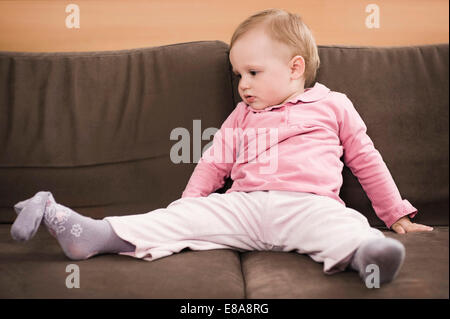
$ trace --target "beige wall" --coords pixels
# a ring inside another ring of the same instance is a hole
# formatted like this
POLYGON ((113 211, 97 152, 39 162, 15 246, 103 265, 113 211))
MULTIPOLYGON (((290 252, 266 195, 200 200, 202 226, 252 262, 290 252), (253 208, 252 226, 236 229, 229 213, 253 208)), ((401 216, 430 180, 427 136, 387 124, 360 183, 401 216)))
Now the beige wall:
POLYGON ((0 0, 0 50, 15 51, 81 51, 125 49, 201 40, 221 40, 228 43, 235 27, 246 17, 259 10, 272 7, 282 8, 300 14, 313 31, 318 44, 337 44, 390 46, 441 43, 448 43, 449 27, 448 0, 279 0, 275 1, 263 0, 126 0, 86 0, 6 1, 0 0), (68 29, 65 24, 66 15, 65 8, 70 3, 78 4, 80 11, 80 29, 68 29), (380 7, 380 29, 368 29, 365 24, 366 17, 370 14, 365 11, 366 5, 373 3, 380 7))

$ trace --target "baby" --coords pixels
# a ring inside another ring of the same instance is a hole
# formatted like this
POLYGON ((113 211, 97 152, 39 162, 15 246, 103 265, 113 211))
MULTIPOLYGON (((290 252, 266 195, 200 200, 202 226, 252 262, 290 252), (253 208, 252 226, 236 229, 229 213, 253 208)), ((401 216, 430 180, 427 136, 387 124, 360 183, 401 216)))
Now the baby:
POLYGON ((405 254, 405 248, 399 241, 385 237, 380 230, 370 227, 366 218, 355 210, 347 207, 339 197, 339 191, 342 184, 342 154, 346 164, 358 178, 371 201, 376 214, 389 228, 398 233, 433 230, 428 226, 412 223, 409 218, 417 215, 417 210, 406 200, 402 198, 383 160, 366 133, 366 126, 349 99, 344 94, 332 91, 320 83, 308 87, 314 80, 319 64, 318 50, 311 32, 298 15, 271 8, 258 13, 242 22, 232 36, 229 57, 235 73, 239 78, 239 93, 242 99, 214 137, 212 146, 205 151, 195 169, 181 198, 162 208, 143 214, 108 217, 98 220, 83 216, 56 202, 50 192, 39 192, 33 197, 14 205, 18 216, 11 229, 12 238, 19 241, 28 240, 34 235, 43 219, 48 230, 58 241, 67 257, 74 260, 86 259, 98 254, 117 253, 151 261, 179 252, 185 248, 194 250, 233 249, 243 252, 253 250, 292 251, 310 256, 313 260, 324 264, 323 273, 330 274, 349 269, 357 271, 364 281, 370 273, 366 268, 373 264, 379 268, 380 284, 392 281, 400 270, 405 254), (227 176, 233 180, 233 186, 223 194, 213 192, 223 186, 227 176))

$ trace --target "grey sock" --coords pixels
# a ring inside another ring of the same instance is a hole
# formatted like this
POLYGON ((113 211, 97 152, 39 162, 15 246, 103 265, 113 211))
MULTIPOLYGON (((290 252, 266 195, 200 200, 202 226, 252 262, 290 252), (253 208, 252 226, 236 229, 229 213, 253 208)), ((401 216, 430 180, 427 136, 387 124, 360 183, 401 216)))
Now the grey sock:
POLYGON ((110 224, 105 220, 96 220, 89 217, 82 216, 69 208, 57 203, 50 192, 39 192, 34 196, 27 200, 17 203, 14 207, 18 215, 14 223, 11 228, 11 236, 18 241, 25 241, 31 239, 35 234, 43 220, 49 232, 56 238, 67 257, 74 260, 81 260, 86 259, 98 254, 109 253, 129 252, 134 251, 135 246, 123 240, 115 234, 110 224))
POLYGON ((351 268, 359 272, 360 277, 365 281, 368 275, 373 273, 370 271, 366 271, 368 265, 373 264, 377 265, 379 269, 380 279, 380 284, 392 281, 397 275, 403 263, 405 256, 405 249, 403 245, 400 241, 390 238, 378 238, 376 239, 372 239, 362 243, 353 256, 350 265, 351 268))

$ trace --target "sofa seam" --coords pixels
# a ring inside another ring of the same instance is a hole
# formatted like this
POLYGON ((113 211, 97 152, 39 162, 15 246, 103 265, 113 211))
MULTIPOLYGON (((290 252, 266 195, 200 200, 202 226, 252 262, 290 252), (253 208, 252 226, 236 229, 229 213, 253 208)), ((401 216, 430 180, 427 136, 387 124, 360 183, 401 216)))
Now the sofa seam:
POLYGON ((10 51, 0 50, 0 57, 26 58, 30 58, 45 57, 43 58, 54 57, 59 58, 86 57, 126 56, 130 54, 139 54, 146 50, 149 51, 157 51, 168 47, 172 47, 202 44, 226 44, 225 42, 218 40, 200 40, 198 41, 192 41, 151 46, 137 47, 112 50, 97 50, 75 51, 10 51))
POLYGON ((243 283, 243 287, 244 297, 243 299, 247 299, 247 286, 245 277, 243 269, 242 254, 241 252, 238 252, 239 256, 240 266, 242 279, 243 283))
POLYGON ((448 43, 446 42, 438 42, 440 43, 429 44, 407 45, 387 45, 383 46, 369 45, 348 45, 342 44, 322 45, 318 45, 318 49, 324 48, 341 49, 397 49, 426 48, 438 46, 439 47, 444 47, 448 45, 448 43))
POLYGON ((134 162, 144 161, 151 160, 164 157, 170 154, 165 152, 163 153, 139 158, 116 160, 94 163, 68 164, 63 164, 59 165, 55 164, 51 164, 50 166, 44 166, 41 164, 34 164, 29 166, 19 165, 12 166, 8 166, 4 164, 0 165, 0 169, 20 168, 21 169, 57 169, 78 168, 82 168, 98 166, 103 166, 120 164, 124 164, 134 162))

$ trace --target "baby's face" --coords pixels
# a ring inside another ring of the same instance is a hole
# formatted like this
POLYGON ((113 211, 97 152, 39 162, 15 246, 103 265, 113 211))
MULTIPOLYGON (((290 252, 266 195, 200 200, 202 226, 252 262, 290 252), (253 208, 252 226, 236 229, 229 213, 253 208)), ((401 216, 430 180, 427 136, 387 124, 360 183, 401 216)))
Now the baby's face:
POLYGON ((271 39, 265 32, 263 28, 259 27, 251 30, 240 37, 235 43, 230 52, 230 61, 233 67, 233 72, 240 76, 239 87, 239 93, 243 101, 255 109, 263 109, 267 107, 281 104, 295 93, 290 76, 290 72, 289 63, 291 58, 289 50, 287 46, 271 39))

